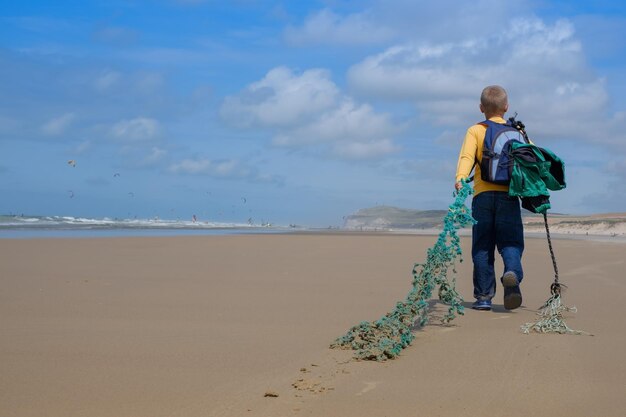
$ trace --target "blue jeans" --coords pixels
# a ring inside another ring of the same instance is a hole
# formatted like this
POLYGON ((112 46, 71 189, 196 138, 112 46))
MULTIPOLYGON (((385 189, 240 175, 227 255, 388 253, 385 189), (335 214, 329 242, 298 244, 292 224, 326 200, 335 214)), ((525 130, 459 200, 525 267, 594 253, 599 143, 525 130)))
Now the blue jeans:
POLYGON ((472 256, 474 267, 473 273, 474 297, 478 300, 490 300, 495 296, 496 288, 494 265, 495 258, 494 253, 496 247, 504 262, 504 272, 514 271, 520 283, 523 278, 521 259, 524 248, 523 228, 519 198, 509 196, 507 192, 487 191, 479 194, 474 197, 472 203, 472 215, 477 222, 472 228, 472 256))

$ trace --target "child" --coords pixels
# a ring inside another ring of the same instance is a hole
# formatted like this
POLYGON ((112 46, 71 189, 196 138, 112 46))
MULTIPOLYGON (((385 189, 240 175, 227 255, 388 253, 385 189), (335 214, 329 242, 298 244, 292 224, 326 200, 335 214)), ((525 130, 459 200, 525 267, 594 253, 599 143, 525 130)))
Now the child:
MULTIPOLYGON (((476 300, 472 305, 473 309, 488 311, 492 308, 492 300, 496 292, 494 264, 496 247, 503 260, 505 270, 501 280, 504 287, 504 308, 510 310, 518 308, 523 301, 519 285, 523 278, 521 259, 524 248, 523 229, 519 199, 508 195, 508 186, 491 183, 481 179, 480 161, 482 157, 483 145, 487 126, 479 123, 470 127, 467 131, 460 153, 457 168, 455 186, 457 190, 461 187, 461 179, 467 179, 476 164, 476 169, 474 177, 474 195, 472 203, 472 215, 477 222, 472 228, 472 249, 474 296, 476 300)), ((485 87, 482 92, 480 102, 480 111, 485 114, 485 119, 502 124, 506 123, 504 116, 508 109, 508 98, 505 89, 497 85, 485 87)))

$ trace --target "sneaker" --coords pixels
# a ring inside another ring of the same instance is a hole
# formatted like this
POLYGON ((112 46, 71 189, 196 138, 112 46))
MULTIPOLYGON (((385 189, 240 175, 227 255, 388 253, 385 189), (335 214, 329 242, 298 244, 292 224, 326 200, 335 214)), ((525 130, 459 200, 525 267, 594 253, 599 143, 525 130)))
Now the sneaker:
POLYGON ((502 283, 504 287, 504 308, 508 310, 512 310, 517 308, 521 306, 522 302, 522 296, 517 277, 515 273, 511 271, 507 271, 502 278, 502 283))
POLYGON ((472 309, 483 311, 490 311, 492 307, 492 303, 491 300, 476 300, 472 305, 472 309))

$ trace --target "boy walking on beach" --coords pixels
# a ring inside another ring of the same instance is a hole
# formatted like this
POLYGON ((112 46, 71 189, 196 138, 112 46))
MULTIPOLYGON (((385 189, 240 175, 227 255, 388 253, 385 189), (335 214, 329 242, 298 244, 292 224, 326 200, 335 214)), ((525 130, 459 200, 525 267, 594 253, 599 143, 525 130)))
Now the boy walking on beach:
MULTIPOLYGON (((473 309, 489 311, 492 306, 492 299, 496 293, 496 284, 494 266, 496 247, 504 262, 504 273, 501 279, 504 289, 504 308, 510 310, 517 308, 522 304, 522 297, 519 285, 523 278, 521 259, 524 248, 523 229, 519 199, 508 195, 508 185, 495 184, 482 179, 480 164, 487 127, 486 123, 479 123, 472 126, 467 130, 458 160, 455 189, 461 189, 461 179, 467 179, 476 164, 474 179, 474 196, 472 202, 472 215, 477 222, 472 228, 472 249, 474 296, 476 300, 472 305, 473 309)), ((504 116, 508 109, 508 98, 505 89, 496 85, 486 87, 482 92, 480 102, 480 112, 485 114, 485 119, 500 124, 506 124, 504 116)))

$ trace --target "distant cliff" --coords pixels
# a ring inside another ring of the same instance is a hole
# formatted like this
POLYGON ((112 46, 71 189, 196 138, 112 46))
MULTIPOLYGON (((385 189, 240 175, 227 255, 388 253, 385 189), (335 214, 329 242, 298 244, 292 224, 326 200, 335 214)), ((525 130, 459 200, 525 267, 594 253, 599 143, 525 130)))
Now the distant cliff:
MULTIPOLYGON (((443 225, 443 219, 447 212, 446 210, 423 210, 405 209, 388 206, 378 206, 359 210, 355 213, 345 217, 344 228, 350 230, 436 229, 441 229, 443 225)), ((555 233, 560 234, 591 235, 617 237, 626 237, 626 213, 611 213, 582 216, 569 215, 554 213, 548 213, 548 218, 551 230, 555 233)), ((543 218, 539 215, 522 210, 525 233, 545 233, 543 218)))
POLYGON ((388 229, 429 229, 442 227, 443 218, 448 211, 442 210, 421 210, 405 209, 388 206, 378 206, 369 208, 361 209, 355 213, 345 217, 344 228, 349 229, 365 230, 388 229))

